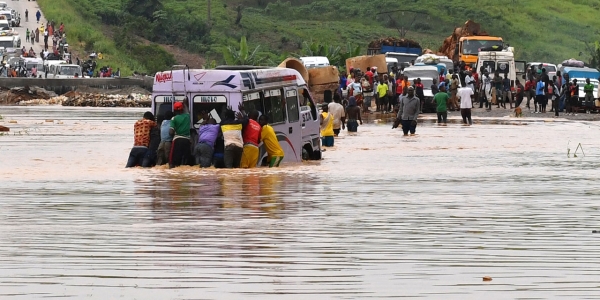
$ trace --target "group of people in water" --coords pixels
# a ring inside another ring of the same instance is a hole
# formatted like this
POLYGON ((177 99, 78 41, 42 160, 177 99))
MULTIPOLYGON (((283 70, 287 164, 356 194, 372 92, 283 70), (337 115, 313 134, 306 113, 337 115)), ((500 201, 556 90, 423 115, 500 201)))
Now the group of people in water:
POLYGON ((184 102, 175 102, 173 106, 173 111, 168 111, 156 120, 152 112, 145 112, 143 118, 134 123, 134 145, 130 152, 126 167, 150 167, 167 164, 172 168, 184 165, 199 165, 201 169, 213 166, 217 168, 253 168, 259 165, 260 151, 259 146, 262 141, 267 154, 266 160, 261 161, 261 165, 272 167, 278 167, 284 157, 284 152, 279 143, 273 127, 269 123, 268 115, 261 115, 256 109, 246 113, 242 104, 238 108, 240 112, 234 112, 230 107, 225 111, 223 120, 218 124, 216 119, 208 112, 201 112, 201 119, 198 129, 192 129, 190 115, 184 102), (197 139, 193 137, 192 130, 197 133, 197 139))

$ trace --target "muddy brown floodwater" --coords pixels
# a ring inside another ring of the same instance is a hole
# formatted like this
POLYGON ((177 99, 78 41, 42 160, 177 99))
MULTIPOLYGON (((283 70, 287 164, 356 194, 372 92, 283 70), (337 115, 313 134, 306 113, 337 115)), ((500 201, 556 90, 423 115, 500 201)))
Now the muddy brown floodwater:
POLYGON ((320 162, 286 165, 278 169, 234 170, 164 169, 123 169, 132 143, 132 125, 144 111, 139 109, 102 109, 51 107, 2 107, 0 125, 12 127, 9 135, 0 136, 0 299, 68 298, 73 299, 384 299, 600 299, 600 235, 591 232, 600 229, 600 185, 598 180, 600 161, 600 124, 592 122, 536 122, 524 121, 466 127, 455 124, 440 128, 430 123, 419 125, 416 138, 404 138, 388 124, 359 126, 359 135, 339 137, 320 162), (585 156, 579 151, 576 158, 572 155, 578 143, 583 145, 585 156), (488 275, 493 281, 482 281, 488 275))

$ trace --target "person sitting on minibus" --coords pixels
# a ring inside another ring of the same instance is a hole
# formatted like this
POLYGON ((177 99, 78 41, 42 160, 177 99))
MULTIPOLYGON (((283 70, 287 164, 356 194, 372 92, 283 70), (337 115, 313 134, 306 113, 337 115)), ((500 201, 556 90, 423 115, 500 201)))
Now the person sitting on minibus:
POLYGON ((190 114, 184 112, 184 106, 182 102, 175 102, 173 106, 175 116, 172 119, 170 123, 170 128, 169 132, 173 139, 169 160, 169 167, 172 168, 190 163, 191 155, 190 126, 190 114))
POLYGON ((261 139, 265 146, 267 154, 268 154, 267 159, 270 168, 275 167, 279 167, 280 163, 284 157, 284 152, 279 143, 273 127, 268 124, 268 118, 266 115, 262 115, 259 119, 259 122, 262 127, 261 134, 261 139))
MULTIPOLYGON (((256 110, 249 112, 248 119, 249 117, 248 124, 243 130, 243 143, 244 143, 240 167, 243 168, 253 168, 257 166, 259 158, 259 146, 261 135, 261 125, 257 121, 260 113, 256 110)), ((243 111, 243 107, 244 106, 240 105, 240 111, 243 111)))
POLYGON ((224 153, 224 162, 226 168, 237 168, 240 166, 243 149, 243 143, 242 130, 248 123, 248 118, 242 118, 241 115, 236 118, 236 114, 233 110, 229 109, 225 112, 225 117, 221 124, 221 129, 224 139, 224 144, 225 148, 224 153))
POLYGON ((196 164, 200 165, 200 168, 207 168, 211 166, 213 159, 215 143, 219 135, 220 131, 220 126, 216 122, 216 120, 207 116, 205 120, 198 130, 198 142, 195 147, 194 152, 196 164))

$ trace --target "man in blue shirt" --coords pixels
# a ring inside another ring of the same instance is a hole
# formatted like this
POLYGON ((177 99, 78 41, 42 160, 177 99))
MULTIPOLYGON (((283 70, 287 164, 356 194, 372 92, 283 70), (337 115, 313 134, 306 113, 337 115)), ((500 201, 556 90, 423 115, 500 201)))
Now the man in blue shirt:
POLYGON ((544 91, 545 85, 543 81, 542 81, 540 77, 537 77, 536 90, 536 94, 534 102, 535 109, 534 113, 541 113, 542 105, 545 99, 545 96, 544 91), (538 111, 538 107, 539 105, 539 109, 538 111))
POLYGON ((169 135, 170 123, 173 116, 172 111, 168 111, 164 113, 164 118, 161 122, 159 116, 160 136, 161 140, 157 152, 157 165, 163 165, 168 163, 173 138, 169 135))

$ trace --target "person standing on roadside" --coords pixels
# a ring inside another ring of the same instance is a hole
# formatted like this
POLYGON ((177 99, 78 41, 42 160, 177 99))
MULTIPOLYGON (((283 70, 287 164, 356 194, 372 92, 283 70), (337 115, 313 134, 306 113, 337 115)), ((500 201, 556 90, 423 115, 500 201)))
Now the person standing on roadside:
POLYGON ((453 73, 450 83, 450 91, 451 95, 450 102, 450 108, 453 110, 458 110, 459 106, 457 97, 457 93, 459 86, 459 82, 458 75, 454 74, 453 73))
POLYGON ((341 100, 339 95, 334 95, 333 100, 335 101, 328 104, 328 111, 332 114, 333 118, 333 125, 334 137, 338 137, 341 130, 345 130, 345 108, 340 104, 341 100))
POLYGON ((515 107, 520 107, 520 106, 523 101, 524 97, 524 88, 519 79, 517 79, 516 82, 516 103, 515 107))
POLYGON ((506 102, 508 101, 510 104, 510 109, 513 109, 513 104, 511 92, 511 80, 507 77, 509 73, 504 73, 504 78, 502 82, 503 83, 502 104, 503 108, 506 108, 506 102))
POLYGON ((150 162, 146 158, 147 152, 149 151, 150 137, 150 133, 152 128, 156 127, 156 124, 154 120, 154 115, 149 111, 144 113, 143 118, 137 121, 134 125, 134 145, 130 152, 126 167, 127 168, 136 167, 134 166, 151 167, 150 162))
POLYGON ((434 101, 436 102, 437 122, 438 125, 446 126, 447 124, 447 105, 449 97, 444 86, 442 86, 439 92, 436 93, 434 97, 434 101))
POLYGON ((28 9, 26 9, 25 12, 25 21, 28 22, 28 9))
POLYGON ((494 74, 493 83, 493 90, 492 95, 493 93, 493 98, 492 102, 493 104, 497 104, 497 108, 500 108, 501 99, 503 94, 503 84, 502 79, 498 71, 497 70, 494 74))
POLYGON ((533 77, 530 76, 525 85, 525 96, 527 97, 526 108, 528 108, 530 111, 530 101, 533 97, 534 99, 534 104, 535 102, 535 82, 533 78, 533 77))
POLYGON ((39 23, 41 16, 41 14, 40 10, 37 10, 36 15, 37 23, 39 23))
POLYGON ((472 125, 471 111, 472 107, 472 98, 474 94, 473 90, 468 87, 463 87, 458 90, 458 97, 460 98, 460 102, 461 116, 463 120, 463 125, 468 125, 468 126, 472 125))
POLYGON ((545 97, 544 88, 545 90, 545 85, 543 81, 542 81, 540 77, 539 76, 536 85, 536 95, 534 104, 535 108, 534 113, 542 113, 542 105, 545 97))
POLYGON ((415 96, 415 89, 411 85, 408 89, 407 96, 402 97, 399 105, 399 109, 397 117, 392 129, 397 128, 401 123, 404 136, 408 136, 409 131, 411 135, 415 135, 417 124, 417 119, 419 114, 421 110, 421 106, 419 98, 415 96))
POLYGON ((387 108, 388 98, 387 93, 388 95, 388 80, 387 75, 384 75, 382 81, 378 84, 377 89, 377 93, 379 98, 380 108, 379 110, 383 113, 387 113, 387 108))
POLYGON ((582 106, 586 107, 586 110, 586 111, 589 115, 590 111, 587 108, 588 107, 590 107, 590 105, 595 106, 594 99, 593 91, 594 89, 594 85, 592 84, 591 83, 589 78, 586 78, 586 83, 584 86, 585 100, 585 104, 582 106))
POLYGON ((181 102, 175 102, 173 106, 174 112, 174 116, 170 123, 169 133, 173 140, 169 158, 169 167, 172 168, 184 165, 189 164, 191 159, 190 122, 191 124, 190 115, 184 111, 184 104, 181 102))
POLYGON ((481 93, 480 97, 479 108, 483 108, 483 104, 485 103, 485 106, 486 110, 490 111, 492 107, 491 101, 492 89, 492 81, 490 77, 489 73, 486 69, 483 73, 482 80, 481 93))
POLYGON ((357 131, 358 125, 359 127, 358 121, 360 121, 360 125, 362 125, 361 112, 360 108, 357 105, 355 97, 350 97, 349 100, 348 106, 346 109, 347 124, 348 132, 357 132, 357 131))
POLYGON ((577 79, 573 79, 570 89, 570 97, 569 102, 571 114, 572 115, 576 116, 577 115, 577 111, 579 104, 579 87, 577 79))

